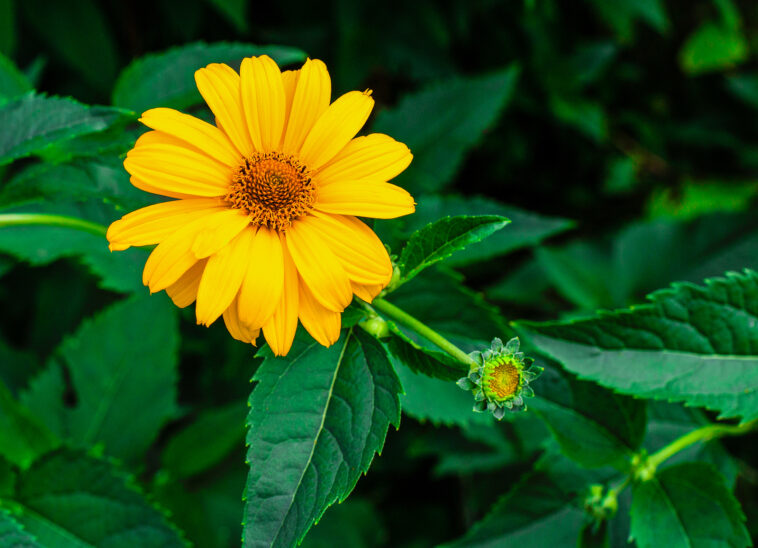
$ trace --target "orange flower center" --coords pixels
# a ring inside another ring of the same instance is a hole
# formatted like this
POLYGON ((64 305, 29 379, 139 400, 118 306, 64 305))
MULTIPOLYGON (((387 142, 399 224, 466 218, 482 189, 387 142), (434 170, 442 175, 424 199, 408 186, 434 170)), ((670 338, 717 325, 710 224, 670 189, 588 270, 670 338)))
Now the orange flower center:
POLYGON ((519 387, 521 377, 521 373, 519 369, 508 361, 504 361, 494 366, 490 371, 485 373, 483 387, 490 397, 499 401, 503 401, 515 394, 519 387))
POLYGON ((277 230, 284 230, 291 225, 294 220, 310 211, 315 200, 315 189, 307 169, 294 157, 275 152, 255 153, 250 157, 245 159, 235 172, 228 192, 225 198, 231 207, 240 209, 251 215, 251 223, 277 230))

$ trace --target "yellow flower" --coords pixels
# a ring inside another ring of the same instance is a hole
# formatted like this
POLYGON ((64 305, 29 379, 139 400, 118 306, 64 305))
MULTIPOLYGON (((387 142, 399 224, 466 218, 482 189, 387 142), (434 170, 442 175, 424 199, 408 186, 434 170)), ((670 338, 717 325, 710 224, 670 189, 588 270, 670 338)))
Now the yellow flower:
POLYGON ((215 117, 215 126, 172 109, 158 108, 145 112, 139 120, 153 130, 140 137, 124 162, 134 187, 174 199, 129 213, 109 227, 107 235, 111 250, 156 244, 144 267, 143 280, 153 293, 165 289, 176 305, 183 308, 196 301, 197 322, 208 326, 221 316, 233 338, 254 344, 261 331, 274 353, 283 356, 289 351, 299 321, 318 342, 328 347, 340 336, 341 314, 355 295, 369 303, 390 281, 393 269, 385 247, 371 229, 356 217, 392 218, 414 212, 414 199, 404 190, 387 182, 406 168, 413 157, 406 146, 381 133, 354 138, 368 118, 374 103, 369 92, 350 91, 331 103, 331 82, 325 64, 318 60, 308 60, 300 70, 282 72, 271 58, 265 56, 243 59, 239 74, 225 64, 212 64, 195 72, 196 85, 215 117))

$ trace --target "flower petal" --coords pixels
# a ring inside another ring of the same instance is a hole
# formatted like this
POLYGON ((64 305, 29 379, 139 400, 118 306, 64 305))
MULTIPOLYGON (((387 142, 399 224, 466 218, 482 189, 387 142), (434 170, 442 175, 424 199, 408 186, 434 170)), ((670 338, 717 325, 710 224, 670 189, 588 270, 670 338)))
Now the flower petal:
POLYGON ((276 356, 284 356, 289 352, 297 329, 299 301, 298 274, 297 269, 282 237, 279 235, 283 252, 284 276, 284 285, 280 300, 274 313, 263 328, 264 336, 271 349, 276 356))
POLYGON ((304 141, 316 122, 329 106, 331 98, 331 82, 326 66, 322 61, 308 59, 300 70, 296 88, 292 100, 291 107, 282 145, 282 151, 287 154, 295 154, 299 151, 304 141))
MULTIPOLYGON (((282 127, 286 129, 289 119, 295 92, 300 75, 301 70, 289 70, 281 73, 285 98, 284 123, 282 127)), ((284 139, 284 133, 283 131, 282 143, 284 139)))
POLYGON ((384 286, 382 285, 359 284, 352 282, 352 288, 355 295, 362 300, 370 304, 376 296, 380 293, 384 286))
POLYGON ((252 243, 254 232, 252 228, 243 229, 230 243, 209 257, 200 282, 197 295, 196 316, 198 324, 211 325, 231 304, 239 290, 247 269, 249 251, 252 243))
POLYGON ((355 181, 363 179, 368 179, 380 181, 387 181, 396 176, 408 167, 413 157, 407 146, 386 135, 377 133, 353 139, 326 165, 319 170, 314 179, 318 186, 322 187, 336 181, 355 181))
POLYGON ((156 188, 167 191, 200 196, 220 196, 225 195, 231 182, 233 173, 230 168, 188 148, 164 144, 153 144, 134 147, 128 154, 124 162, 125 169, 132 175, 156 188))
POLYGON ((207 226, 203 232, 197 235, 192 245, 191 250, 198 259, 208 257, 221 249, 226 245, 245 228, 249 225, 250 216, 237 209, 226 209, 220 213, 213 225, 207 226))
POLYGON ((209 198, 195 198, 197 199, 176 200, 155 204, 133 211, 110 225, 106 235, 111 250, 123 250, 133 246, 140 246, 156 244, 160 242, 189 222, 206 214, 221 210, 223 206, 217 199, 209 198))
POLYGON ((209 156, 233 168, 239 166, 241 159, 239 153, 224 132, 214 126, 194 117, 169 108, 155 108, 145 112, 140 119, 142 123, 151 128, 166 133, 179 139, 204 152, 209 156))
POLYGON ((184 308, 193 303, 196 299, 200 282, 207 260, 200 260, 186 272, 175 282, 166 288, 167 293, 177 307, 184 308))
POLYGON ((327 309, 321 305, 308 288, 306 284, 301 281, 299 284, 299 309, 298 313, 300 321, 313 338, 321 344, 326 347, 330 346, 336 342, 340 336, 341 322, 341 314, 327 309))
POLYGON ((333 183, 318 189, 317 200, 313 207, 321 212, 376 218, 394 218, 415 212, 415 203, 412 196, 405 190, 397 186, 386 182, 362 180, 360 181, 342 181, 333 183))
POLYGON ((300 152, 300 160, 311 169, 316 169, 326 164, 340 152, 364 125, 370 114, 375 102, 368 93, 352 91, 341 96, 333 103, 329 107, 316 122, 303 143, 300 152))
POLYGON ((254 345, 256 345, 256 340, 260 334, 260 329, 251 329, 239 320, 237 313, 238 306, 236 298, 224 312, 223 316, 224 322, 231 336, 237 340, 254 345))
POLYGON ((147 192, 165 197, 180 199, 197 199, 198 196, 190 194, 170 191, 150 184, 138 177, 131 175, 130 180, 131 184, 135 187, 146 192, 147 192))
POLYGON ((348 305, 353 297, 349 279, 339 260, 331 250, 325 239, 321 237, 302 219, 296 222, 286 231, 286 242, 299 274, 319 302, 327 308, 336 312, 342 312, 348 305))
POLYGON ((191 250, 196 237, 210 226, 213 226, 223 220, 228 211, 224 210, 216 213, 211 213, 184 226, 162 241, 152 252, 146 262, 143 272, 143 283, 149 286, 151 292, 156 292, 166 288, 175 282, 199 260, 191 250))
POLYGON ((248 265, 246 274, 242 284, 238 298, 238 317, 247 325, 252 328, 259 328, 268 322, 280 302, 284 281, 284 272, 282 244, 276 231, 261 226, 255 235, 248 257, 248 265))
POLYGON ((329 247, 338 259, 351 281, 368 284, 376 284, 387 285, 392 277, 392 264, 388 253, 381 241, 367 225, 354 217, 326 214, 316 212, 303 220, 310 228, 318 233, 324 241, 329 241, 329 247))
POLYGON ((254 150, 245 119, 242 103, 240 77, 235 70, 226 64, 214 63, 195 72, 195 81, 202 96, 217 119, 217 123, 229 137, 231 141, 242 156, 249 156, 254 150))
POLYGON ((256 150, 262 152, 267 152, 278 149, 283 134, 286 98, 280 69, 270 57, 265 55, 257 57, 243 58, 240 71, 242 100, 249 133, 256 150))

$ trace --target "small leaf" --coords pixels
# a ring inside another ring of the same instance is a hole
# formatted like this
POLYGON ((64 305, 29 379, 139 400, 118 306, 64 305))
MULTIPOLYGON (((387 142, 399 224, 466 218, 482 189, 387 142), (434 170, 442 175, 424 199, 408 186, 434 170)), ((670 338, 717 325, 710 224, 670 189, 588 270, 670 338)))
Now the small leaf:
POLYGON ((202 103, 202 98, 197 89, 194 79, 194 72, 211 63, 226 63, 238 71, 240 62, 245 57, 261 55, 269 55, 281 66, 303 61, 306 55, 299 49, 276 45, 260 46, 249 44, 224 42, 212 44, 198 42, 166 50, 162 52, 145 56, 132 62, 119 76, 113 92, 113 105, 128 108, 140 113, 154 107, 167 107, 182 109, 202 103))
POLYGON ((247 458, 250 470, 244 496, 245 500, 243 541, 246 546, 260 545, 280 547, 298 544, 328 506, 347 497, 361 474, 367 471, 375 452, 381 451, 389 425, 398 426, 400 417, 399 394, 401 387, 383 348, 376 340, 358 330, 347 330, 333 346, 325 348, 316 343, 298 341, 285 359, 272 357, 268 351, 254 378, 258 383, 251 394, 247 441, 249 446, 247 458))
POLYGON ((665 12, 663 0, 617 0, 611 3, 604 0, 590 0, 598 14, 608 25, 614 29, 620 40, 625 41, 630 41, 634 33, 634 26, 637 20, 643 20, 649 25, 661 33, 665 32, 670 24, 665 12))
POLYGON ((695 31, 686 41, 679 53, 680 64, 685 72, 695 75, 732 68, 746 60, 749 54, 749 48, 746 40, 739 28, 708 22, 695 31))
POLYGON ((414 194, 439 190, 451 183, 467 152, 478 143, 488 128, 493 125, 511 98, 519 72, 516 64, 504 69, 474 78, 448 80, 407 96, 395 108, 380 112, 372 128, 373 131, 385 133, 406 144, 414 154, 414 160, 407 170, 397 179, 399 184, 414 194))
MULTIPOLYGON (((32 90, 31 84, 28 80, 9 59, 0 53, 0 103, 18 96, 32 90)), ((0 19, 2 19, 2 8, 0 8, 0 19)))
POLYGON ((742 274, 728 273, 727 277, 707 280, 705 288, 684 282, 654 293, 648 298, 653 302, 624 310, 601 313, 589 319, 540 323, 524 322, 513 326, 536 347, 559 361, 570 371, 622 393, 672 401, 683 401, 692 406, 700 406, 720 412, 720 417, 741 417, 746 421, 758 417, 758 357, 755 352, 758 347, 758 275, 750 270, 742 274))
POLYGON ((72 138, 103 131, 115 124, 131 118, 133 113, 125 110, 111 107, 88 106, 67 98, 49 97, 30 93, 0 105, 0 127, 13 127, 14 131, 4 131, 0 133, 0 166, 9 163, 16 159, 39 153, 47 147, 72 138))
POLYGON ((660 470, 653 479, 634 485, 631 513, 631 536, 640 548, 664 546, 703 546, 715 544, 737 548, 741 548, 751 545, 750 537, 744 523, 745 519, 738 502, 725 486, 722 478, 712 466, 702 463, 685 463, 660 470))
POLYGON ((430 224, 412 234, 407 244, 403 249, 399 260, 399 264, 404 281, 410 280, 423 270, 471 244, 482 240, 506 226, 510 222, 506 217, 491 215, 469 216, 446 217, 430 224))
POLYGON ((60 450, 44 456, 34 463, 29 470, 19 475, 13 494, 5 498, 14 512, 14 518, 23 525, 26 531, 38 539, 41 546, 110 546, 114 548, 130 548, 136 546, 147 548, 181 547, 186 545, 178 531, 170 525, 160 511, 152 507, 135 487, 132 479, 108 462, 70 450, 60 450))
MULTIPOLYGON (((68 368, 76 398, 76 405, 71 409, 61 409, 59 413, 64 417, 62 426, 67 437, 84 446, 102 442, 107 454, 132 462, 140 457, 156 437, 162 425, 177 414, 176 400, 178 328, 174 308, 161 297, 141 297, 118 302, 91 320, 85 321, 74 335, 64 340, 57 353, 68 368)), ((50 373, 44 373, 42 381, 32 384, 31 390, 24 396, 24 402, 33 409, 50 405, 50 373)), ((58 367, 53 361, 50 368, 58 367)))

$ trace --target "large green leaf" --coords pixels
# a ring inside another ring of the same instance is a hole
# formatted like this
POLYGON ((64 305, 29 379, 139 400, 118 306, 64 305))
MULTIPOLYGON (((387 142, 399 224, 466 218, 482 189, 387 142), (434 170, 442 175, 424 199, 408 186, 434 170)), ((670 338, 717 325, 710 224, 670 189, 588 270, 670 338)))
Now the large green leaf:
POLYGON ((272 45, 261 46, 249 44, 224 42, 212 44, 199 42, 173 48, 163 52, 145 56, 132 62, 119 76, 113 92, 113 104, 140 112, 157 107, 167 107, 182 109, 201 103, 203 99, 197 90, 194 79, 194 72, 211 63, 226 63, 238 70, 241 59, 246 57, 268 54, 281 66, 305 60, 305 55, 301 50, 289 47, 272 45))
POLYGON ((646 425, 645 403, 598 387, 594 384, 578 380, 549 366, 533 387, 538 396, 528 403, 544 421, 558 442, 563 453, 584 467, 596 467, 612 465, 624 471, 628 468, 630 459, 640 446, 644 437, 646 425))
POLYGON ((49 429, 40 423, 30 411, 16 401, 6 387, 0 382, 0 454, 10 462, 22 467, 28 466, 35 458, 59 445, 59 441, 49 429))
POLYGON ((456 253, 446 261, 448 265, 459 266, 482 261, 526 247, 535 245, 543 240, 568 229, 574 225, 573 221, 561 218, 544 216, 508 205, 501 204, 489 198, 480 197, 446 196, 428 195, 419 200, 416 211, 413 215, 400 219, 404 223, 403 232, 407 234, 422 228, 427 224, 446 216, 473 215, 495 215, 507 218, 511 221, 507 229, 499 231, 488 237, 486 243, 472 244, 456 253))
POLYGON ((134 298, 117 303, 91 320, 85 322, 74 335, 64 340, 56 354, 67 368, 76 397, 76 405, 69 409, 60 398, 53 403, 50 392, 56 385, 50 378, 60 377, 59 364, 54 361, 22 398, 31 410, 57 405, 61 423, 48 426, 62 428, 59 434, 85 446, 102 443, 107 453, 127 461, 137 460, 155 439, 162 425, 177 414, 176 396, 178 331, 175 310, 164 297, 154 296, 134 298))
POLYGON ((414 155, 414 160, 407 170, 398 178, 399 184, 413 193, 419 193, 439 190, 451 182, 463 160, 467 151, 477 144, 486 129, 494 124, 512 95, 519 70, 513 65, 505 69, 481 76, 463 79, 459 78, 439 83, 421 91, 407 96, 393 109, 380 112, 372 129, 390 135, 409 146, 414 155))
POLYGON ((727 277, 707 280, 705 288, 689 284, 678 284, 650 295, 651 303, 619 311, 602 313, 586 320, 538 323, 523 322, 515 326, 535 347, 548 354, 581 377, 591 379, 620 392, 639 396, 685 402, 721 412, 721 417, 741 417, 746 420, 758 417, 758 355, 758 329, 755 324, 758 313, 758 275, 751 271, 741 274, 729 273, 727 277))
POLYGON ((49 146, 77 137, 103 131, 113 125, 129 119, 133 116, 131 112, 119 108, 84 105, 71 99, 38 95, 30 93, 0 105, 0 127, 13 128, 13 131, 4 131, 0 133, 0 166, 9 163, 16 159, 39 153, 49 146))
POLYGON ((51 3, 44 0, 26 0, 18 3, 29 25, 35 30, 38 37, 50 46, 50 52, 62 59, 83 76, 89 84, 102 91, 109 90, 116 73, 117 62, 116 49, 113 35, 98 3, 93 0, 61 0, 51 3))
POLYGON ((471 244, 479 242, 507 225, 510 221, 505 217, 493 215, 482 215, 478 216, 467 216, 445 217, 427 225, 413 233, 403 249, 398 263, 401 271, 402 279, 406 281, 410 280, 423 270, 471 244))
MULTIPOLYGON (((0 103, 32 90, 32 86, 28 80, 9 59, 0 53, 0 103)), ((0 52, 3 50, 0 47, 0 52)), ((2 13, 0 14, 1 19, 2 13)))
POLYGON ((401 387, 384 350, 377 341, 357 329, 346 331, 332 347, 325 348, 314 342, 297 342, 286 358, 275 358, 268 354, 253 378, 257 384, 250 397, 251 410, 248 419, 248 460, 250 471, 245 491, 244 546, 291 546, 301 541, 307 531, 329 505, 348 496, 361 474, 366 472, 376 452, 381 451, 389 424, 399 426, 400 410, 398 395, 401 387))
POLYGON ((667 546, 678 547, 725 546, 741 548, 752 544, 744 523, 745 519, 738 502, 728 490, 716 469, 705 463, 685 463, 662 470, 651 480, 634 485, 631 515, 631 536, 640 548, 667 546))
POLYGON ((38 542, 34 536, 24 529, 22 525, 15 520, 11 515, 0 508, 0 545, 8 547, 19 548, 44 548, 44 546, 38 542))
POLYGON ((162 513, 150 505, 134 485, 133 480, 109 462, 69 450, 60 450, 42 457, 18 477, 13 494, 0 498, 0 505, 10 509, 15 519, 45 547, 56 548, 102 546, 130 548, 137 546, 148 548, 180 547, 186 545, 179 532, 168 523, 162 513))

